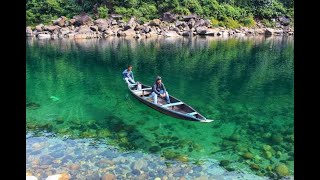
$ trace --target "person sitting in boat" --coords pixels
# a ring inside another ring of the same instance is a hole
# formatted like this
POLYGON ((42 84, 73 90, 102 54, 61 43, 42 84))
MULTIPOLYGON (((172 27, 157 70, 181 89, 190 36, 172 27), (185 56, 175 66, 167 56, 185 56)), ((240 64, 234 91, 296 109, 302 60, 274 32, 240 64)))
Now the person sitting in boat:
POLYGON ((160 76, 157 76, 156 80, 153 86, 152 87, 152 92, 151 97, 153 98, 154 104, 157 104, 157 100, 158 96, 163 97, 161 98, 166 98, 166 102, 169 104, 170 104, 170 100, 168 92, 167 92, 165 87, 160 76))
POLYGON ((123 78, 129 86, 130 85, 137 83, 134 81, 134 78, 132 70, 132 66, 130 64, 127 69, 126 69, 122 72, 123 78))

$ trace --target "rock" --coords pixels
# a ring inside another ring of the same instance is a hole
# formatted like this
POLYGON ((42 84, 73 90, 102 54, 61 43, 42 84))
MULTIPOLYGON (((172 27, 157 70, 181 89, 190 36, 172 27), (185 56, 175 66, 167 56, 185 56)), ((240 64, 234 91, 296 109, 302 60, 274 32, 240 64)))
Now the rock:
POLYGON ((33 33, 31 27, 26 27, 26 36, 29 37, 33 37, 33 33))
POLYGON ((159 177, 157 177, 153 180, 161 180, 161 178, 159 177))
POLYGON ((267 36, 271 36, 273 33, 273 29, 269 28, 268 27, 265 31, 265 35, 267 36))
POLYGON ((86 39, 87 38, 87 34, 80 34, 78 33, 74 35, 74 38, 77 39, 86 39))
POLYGON ((64 28, 59 29, 59 33, 62 35, 68 34, 70 31, 68 27, 64 27, 64 28))
POLYGON ((64 16, 62 16, 56 20, 53 20, 53 25, 57 25, 61 27, 63 27, 67 24, 66 23, 67 18, 64 16))
POLYGON ((73 170, 77 170, 80 169, 80 165, 78 164, 71 164, 69 167, 69 169, 73 170))
POLYGON ((59 26, 55 25, 53 26, 44 26, 43 30, 45 31, 49 31, 52 32, 56 30, 57 29, 59 29, 59 26))
POLYGON ((94 23, 96 25, 108 25, 108 21, 105 19, 100 19, 102 18, 95 20, 94 23))
POLYGON ((289 174, 289 170, 287 166, 283 164, 278 165, 275 169, 276 171, 276 173, 280 176, 288 176, 289 174))
POLYGON ((40 39, 50 39, 51 37, 51 35, 49 34, 38 34, 37 38, 38 37, 40 39))
POLYGON ((260 35, 265 34, 265 30, 260 28, 259 28, 255 30, 255 33, 260 35))
POLYGON ((194 19, 190 19, 187 24, 188 24, 189 28, 193 28, 195 24, 196 21, 194 19))
POLYGON ((185 21, 190 21, 192 19, 196 19, 199 17, 197 15, 193 14, 192 15, 182 16, 184 22, 185 21))
POLYGON ((111 23, 111 25, 117 25, 118 24, 116 20, 112 20, 111 23))
POLYGON ((274 35, 282 35, 283 34, 283 30, 279 29, 281 30, 276 30, 274 31, 274 35))
POLYGON ((136 33, 133 29, 128 29, 128 30, 121 32, 125 35, 123 36, 135 36, 136 34, 136 33))
POLYGON ((111 14, 110 17, 116 20, 118 20, 122 19, 122 15, 115 14, 111 14))
POLYGON ((228 160, 221 160, 219 164, 224 167, 227 167, 230 163, 230 161, 228 160))
POLYGON ((38 180, 37 177, 33 176, 26 176, 26 180, 38 180))
POLYGON ((86 25, 90 23, 91 22, 92 22, 91 16, 90 18, 86 13, 83 13, 79 15, 73 17, 74 20, 75 18, 75 22, 73 23, 72 24, 76 26, 86 25))
POLYGON ((207 31, 207 27, 197 27, 196 29, 196 33, 200 35, 206 35, 207 31))
POLYGON ((44 27, 44 25, 42 24, 40 24, 35 27, 35 28, 37 31, 38 32, 42 32, 44 27))
POLYGON ((110 26, 105 24, 103 25, 98 25, 98 31, 103 32, 107 31, 109 27, 110 26))
POLYGON ((271 141, 274 143, 279 144, 283 142, 283 138, 281 134, 273 134, 271 137, 271 141))
POLYGON ((242 153, 242 157, 244 157, 246 159, 252 159, 254 157, 252 153, 248 152, 247 152, 243 154, 242 153))
POLYGON ((77 21, 74 19, 70 19, 69 22, 71 25, 75 25, 73 24, 77 21))
POLYGON ((59 38, 57 34, 52 34, 51 37, 51 39, 58 39, 59 38))
POLYGON ((80 28, 75 32, 82 33, 89 33, 93 32, 90 27, 86 26, 80 26, 80 28))
POLYGON ((174 31, 168 31, 164 33, 164 36, 169 37, 177 37, 180 35, 176 33, 178 32, 174 31))
POLYGON ((171 22, 174 22, 177 18, 178 17, 174 14, 169 13, 171 12, 167 12, 163 13, 162 17, 162 21, 173 23, 171 22))
POLYGON ((180 34, 183 36, 192 36, 192 32, 190 31, 184 31, 180 34))
POLYGON ((132 28, 134 28, 135 27, 137 23, 135 21, 135 17, 131 17, 128 22, 127 25, 131 27, 132 28))
POLYGON ((278 18, 280 22, 280 24, 284 26, 288 26, 290 23, 290 19, 286 17, 283 16, 278 18))
POLYGON ((49 176, 45 179, 47 180, 68 180, 72 177, 70 175, 66 173, 61 173, 63 174, 58 174, 49 176))
POLYGON ((161 22, 161 20, 159 19, 153 19, 149 24, 149 26, 160 26, 161 22))
POLYGON ((66 34, 66 37, 70 39, 76 38, 75 37, 76 33, 68 33, 70 34, 66 34))
POLYGON ((90 26, 90 29, 93 31, 98 31, 98 26, 90 26))
POLYGON ((134 169, 141 170, 142 168, 147 167, 147 162, 146 161, 141 159, 142 160, 135 161, 133 164, 132 168, 134 169))
POLYGON ((102 176, 101 180, 116 180, 116 176, 112 174, 104 174, 106 175, 102 176))

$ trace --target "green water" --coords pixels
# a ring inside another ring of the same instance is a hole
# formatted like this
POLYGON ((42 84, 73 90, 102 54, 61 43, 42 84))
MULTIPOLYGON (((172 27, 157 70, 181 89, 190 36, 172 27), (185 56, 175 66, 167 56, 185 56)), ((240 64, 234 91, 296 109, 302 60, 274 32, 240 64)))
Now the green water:
POLYGON ((293 175, 294 139, 293 135, 294 111, 294 73, 293 38, 285 38, 211 39, 207 38, 177 39, 129 40, 115 37, 101 40, 27 40, 26 53, 27 130, 40 133, 44 130, 57 134, 57 136, 73 138, 96 138, 125 150, 134 150, 160 154, 166 158, 199 163, 207 159, 226 160, 224 166, 231 170, 235 169, 268 176, 277 172, 276 167, 281 163, 290 169, 289 175, 293 175), (135 79, 146 84, 152 84, 156 75, 160 75, 169 93, 190 105, 209 119, 215 119, 213 123, 201 123, 181 120, 165 115, 146 106, 130 95, 120 74, 128 64, 133 65, 135 79))

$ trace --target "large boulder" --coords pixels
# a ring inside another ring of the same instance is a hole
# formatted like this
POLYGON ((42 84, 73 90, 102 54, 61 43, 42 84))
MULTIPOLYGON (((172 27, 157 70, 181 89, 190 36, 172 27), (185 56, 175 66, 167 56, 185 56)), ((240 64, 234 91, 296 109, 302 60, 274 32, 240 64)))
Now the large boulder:
POLYGON ((191 15, 182 16, 184 22, 185 21, 190 21, 192 19, 196 19, 199 17, 197 15, 193 14, 191 15))
POLYGON ((98 26, 90 26, 90 29, 93 31, 98 31, 98 26))
POLYGON ((33 33, 31 27, 26 27, 26 36, 29 37, 33 37, 33 33))
POLYGON ((52 32, 56 30, 57 29, 59 29, 59 26, 55 25, 51 26, 44 26, 43 30, 45 31, 49 31, 52 32))
POLYGON ((164 32, 164 36, 169 37, 176 37, 180 36, 179 33, 178 35, 176 31, 166 31, 168 32, 164 32))
POLYGON ((37 31, 38 32, 42 32, 44 27, 44 25, 42 24, 40 24, 35 27, 35 28, 37 31))
POLYGON ((82 33, 92 33, 93 31, 89 28, 91 27, 85 26, 80 26, 80 28, 75 32, 82 33))
POLYGON ((154 19, 148 24, 151 26, 160 26, 161 22, 161 20, 159 19, 154 19))
POLYGON ((135 27, 137 23, 135 21, 135 17, 131 17, 127 24, 125 24, 131 28, 134 28, 135 27))
POLYGON ((265 36, 271 36, 273 33, 273 29, 269 28, 268 27, 265 31, 265 36))
POLYGON ((168 22, 172 23, 172 22, 176 21, 177 17, 177 15, 173 14, 169 13, 171 12, 166 12, 164 13, 163 13, 162 17, 162 21, 168 22))
POLYGON ((206 26, 207 27, 211 24, 209 20, 205 20, 201 19, 197 21, 196 21, 194 25, 195 28, 201 26, 206 26))
POLYGON ((184 31, 180 34, 183 36, 192 36, 194 34, 190 31, 184 31))
POLYGON ((67 27, 63 27, 65 28, 62 28, 59 30, 59 34, 64 35, 69 33, 70 31, 71 30, 67 27))
POLYGON ((36 36, 40 39, 50 39, 51 37, 51 35, 49 34, 39 34, 36 36))
POLYGON ((278 18, 280 22, 280 24, 284 26, 288 26, 290 23, 290 19, 286 17, 283 16, 278 18))
POLYGON ((190 19, 187 24, 189 27, 189 28, 193 28, 195 24, 196 21, 194 19, 190 19))
POLYGON ((108 24, 108 20, 104 19, 100 19, 102 18, 95 20, 94 23, 96 25, 107 25, 108 24))
POLYGON ((123 35, 126 36, 135 36, 136 34, 136 33, 133 29, 129 29, 127 30, 122 32, 123 35))
POLYGON ((74 20, 75 18, 75 22, 72 24, 76 26, 86 25, 92 22, 92 18, 85 13, 83 13, 79 15, 73 17, 74 20))
POLYGON ((105 24, 102 24, 98 25, 98 31, 103 32, 105 32, 109 27, 109 25, 105 24))
POLYGON ((65 16, 61 16, 61 17, 55 20, 53 20, 53 25, 57 25, 61 27, 64 27, 66 23, 67 18, 65 16))
POLYGON ((195 29, 197 34, 201 35, 205 35, 207 31, 205 31, 209 28, 202 26, 204 27, 196 27, 195 29))

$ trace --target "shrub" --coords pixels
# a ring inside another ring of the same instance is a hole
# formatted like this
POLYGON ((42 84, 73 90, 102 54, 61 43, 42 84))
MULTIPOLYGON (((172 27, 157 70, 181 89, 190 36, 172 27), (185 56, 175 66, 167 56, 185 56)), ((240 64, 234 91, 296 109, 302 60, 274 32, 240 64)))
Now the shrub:
POLYGON ((106 18, 108 13, 108 8, 105 6, 101 6, 98 8, 98 12, 99 18, 106 18))
POLYGON ((218 27, 219 25, 219 20, 218 20, 214 18, 212 18, 211 21, 212 26, 214 27, 218 27))
POLYGON ((226 18, 224 21, 224 25, 228 28, 232 28, 233 29, 241 27, 240 26, 239 22, 231 18, 226 18))
POLYGON ((256 22, 254 20, 252 16, 248 16, 250 17, 246 17, 240 20, 240 21, 244 26, 248 27, 252 27, 256 25, 256 22))

